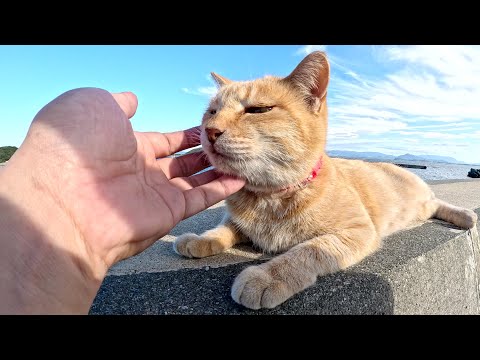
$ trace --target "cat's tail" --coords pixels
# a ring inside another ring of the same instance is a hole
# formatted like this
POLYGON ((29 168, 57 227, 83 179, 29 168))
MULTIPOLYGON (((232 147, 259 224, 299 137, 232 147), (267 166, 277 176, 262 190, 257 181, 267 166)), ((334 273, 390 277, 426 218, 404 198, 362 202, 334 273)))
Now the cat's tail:
POLYGON ((474 227, 477 221, 478 217, 476 213, 471 210, 455 206, 444 201, 437 199, 433 200, 435 206, 435 210, 432 217, 449 222, 461 228, 466 229, 470 229, 474 227))

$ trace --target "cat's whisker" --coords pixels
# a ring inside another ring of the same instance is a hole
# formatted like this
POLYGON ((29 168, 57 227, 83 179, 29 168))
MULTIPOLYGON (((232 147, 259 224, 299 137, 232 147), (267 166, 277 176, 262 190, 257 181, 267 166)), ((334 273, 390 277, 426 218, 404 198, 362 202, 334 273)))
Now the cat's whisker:
POLYGON ((235 151, 238 150, 244 150, 251 151, 252 148, 250 147, 245 147, 235 146, 229 145, 228 148, 235 151))

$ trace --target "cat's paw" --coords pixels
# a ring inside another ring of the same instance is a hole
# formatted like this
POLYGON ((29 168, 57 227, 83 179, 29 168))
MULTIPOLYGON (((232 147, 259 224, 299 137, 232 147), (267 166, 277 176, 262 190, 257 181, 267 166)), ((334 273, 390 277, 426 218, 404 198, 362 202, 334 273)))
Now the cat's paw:
POLYGON ((270 308, 274 308, 291 297, 294 293, 285 281, 275 279, 265 270, 258 266, 250 266, 241 272, 236 278, 232 287, 231 294, 232 298, 239 304, 251 309, 270 308))
POLYGON ((178 254, 186 257, 193 258, 201 258, 217 254, 223 251, 222 250, 218 243, 218 240, 214 238, 208 238, 204 237, 191 233, 187 233, 178 237, 173 244, 174 251, 178 254))
POLYGON ((465 221, 465 228, 469 229, 473 228, 476 224, 478 220, 478 218, 477 214, 473 211, 469 209, 465 209, 464 211, 465 221))

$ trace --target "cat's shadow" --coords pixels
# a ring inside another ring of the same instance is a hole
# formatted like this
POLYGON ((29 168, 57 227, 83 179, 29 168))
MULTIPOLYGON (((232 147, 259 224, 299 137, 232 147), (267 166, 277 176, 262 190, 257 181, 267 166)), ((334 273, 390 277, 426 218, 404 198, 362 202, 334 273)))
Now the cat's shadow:
MULTIPOLYGON (((171 230, 169 234, 176 237, 186 233, 194 233, 199 235, 218 226, 226 213, 226 206, 217 206, 219 207, 210 208, 194 216, 184 220, 171 230)), ((261 259, 268 259, 274 256, 268 254, 264 254, 261 250, 255 247, 250 243, 246 243, 242 244, 234 245, 234 249, 238 249, 250 253, 261 254, 261 259)), ((220 254, 214 256, 217 258, 225 255, 220 254)), ((243 257, 236 253, 235 257, 243 257)), ((198 261, 198 259, 194 259, 191 261, 198 261)), ((248 260, 252 260, 249 256, 248 260)), ((180 259, 182 257, 178 255, 180 259)))
MULTIPOLYGON (((377 275, 352 271, 344 272, 326 276, 318 280, 316 284, 297 295, 277 308, 272 310, 253 311, 236 304, 230 297, 230 288, 235 277, 246 267, 268 260, 271 256, 263 255, 261 259, 253 261, 249 259, 246 263, 231 264, 226 268, 211 269, 207 272, 195 270, 186 270, 189 274, 186 282, 181 287, 185 292, 176 289, 175 301, 170 300, 172 307, 162 308, 162 311, 179 314, 197 313, 260 314, 276 314, 280 313, 303 314, 393 314, 393 298, 392 291, 388 283, 377 275), (214 302, 223 304, 221 310, 210 309, 206 304, 213 299, 198 302, 198 309, 193 303, 184 309, 177 305, 184 302, 196 291, 188 284, 192 283, 202 283, 202 292, 195 295, 198 300, 203 297, 203 292, 210 295, 215 294, 214 302)), ((189 232, 199 234, 217 226, 224 217, 226 210, 225 206, 218 206, 206 210, 181 222, 171 231, 169 235, 178 236, 189 232)), ((259 252, 249 244, 234 247, 248 252, 259 252)), ((183 282, 177 276, 176 281, 183 282)))
POLYGON ((198 235, 206 231, 214 228, 218 226, 226 212, 226 206, 217 206, 219 207, 210 208, 180 222, 171 230, 169 234, 175 236, 179 236, 185 233, 194 233, 198 235))
MULTIPOLYGON (((218 226, 226 213, 226 206, 217 206, 219 207, 210 208, 194 216, 184 220, 171 230, 169 234, 176 237, 186 233, 194 233, 199 235, 218 226)), ((256 247, 251 243, 244 243, 233 246, 235 247, 232 248, 241 250, 245 252, 261 254, 261 259, 268 259, 273 257, 274 255, 262 253, 262 250, 256 247)), ((217 257, 222 256, 222 254, 214 255, 217 257)), ((194 259, 193 261, 198 261, 198 259, 194 259)), ((234 255, 240 257, 240 255, 234 255)))

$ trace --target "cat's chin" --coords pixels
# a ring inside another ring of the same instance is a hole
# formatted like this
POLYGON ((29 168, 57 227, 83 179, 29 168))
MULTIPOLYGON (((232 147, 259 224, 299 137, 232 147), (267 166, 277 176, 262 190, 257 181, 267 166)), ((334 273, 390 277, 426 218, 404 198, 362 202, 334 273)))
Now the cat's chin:
POLYGON ((206 153, 209 161, 215 169, 216 172, 221 174, 233 176, 239 178, 246 179, 242 176, 230 166, 228 165, 229 161, 227 157, 217 153, 212 154, 210 153, 206 153))
MULTIPOLYGON (((264 174, 263 176, 257 170, 253 173, 250 171, 246 171, 243 168, 247 162, 253 167, 259 168, 262 164, 255 164, 255 159, 242 159, 241 163, 239 163, 239 158, 236 156, 217 151, 211 146, 203 146, 204 151, 216 172, 242 179, 246 181, 245 189, 258 194, 270 194, 283 193, 284 190, 290 187, 291 183, 296 184, 297 181, 292 179, 290 183, 285 183, 285 178, 277 182, 279 183, 268 183, 267 179, 271 178, 271 174, 264 174)), ((298 176, 294 176, 296 179, 298 176)))
POLYGON ((227 164, 232 161, 228 157, 222 154, 220 154, 214 151, 214 152, 208 151, 210 152, 204 152, 206 153, 210 163, 220 172, 225 173, 229 173, 230 175, 230 168, 227 164))
POLYGON ((206 149, 203 146, 204 152, 208 158, 210 163, 215 167, 217 171, 221 173, 238 177, 241 177, 235 170, 234 166, 231 165, 235 163, 235 159, 233 156, 216 151, 213 147, 206 149))
MULTIPOLYGON (((240 170, 237 170, 235 166, 235 160, 219 154, 207 154, 210 162, 214 167, 216 172, 223 174, 233 176, 242 179, 246 181, 244 189, 257 193, 270 194, 274 193, 279 192, 284 188, 288 187, 288 184, 259 184, 259 179, 249 178, 249 176, 240 170)), ((269 177, 266 174, 265 177, 269 177)))

